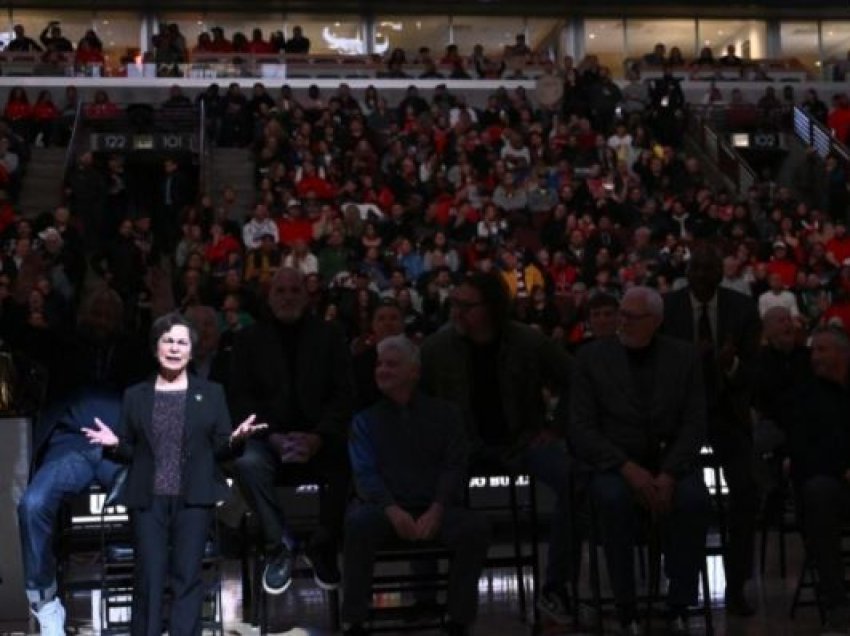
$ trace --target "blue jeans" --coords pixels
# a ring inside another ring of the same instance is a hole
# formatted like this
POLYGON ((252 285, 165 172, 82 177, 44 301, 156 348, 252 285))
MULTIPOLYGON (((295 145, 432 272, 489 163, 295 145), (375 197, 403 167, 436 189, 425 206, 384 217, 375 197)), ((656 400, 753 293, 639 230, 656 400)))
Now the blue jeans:
POLYGON ((31 602, 48 599, 55 595, 56 583, 56 563, 53 548, 54 531, 59 510, 63 500, 86 490, 95 480, 105 488, 110 487, 119 469, 117 464, 103 459, 100 448, 93 447, 82 449, 48 449, 47 455, 28 486, 18 506, 18 518, 26 588, 31 602))
MULTIPOLYGON (((699 572, 705 558, 705 539, 710 513, 710 498, 700 473, 693 473, 678 479, 674 492, 671 512, 660 520, 666 573, 669 580, 668 604, 672 607, 686 607, 695 605, 698 597, 699 572)), ((633 607, 635 603, 634 546, 638 536, 639 510, 632 490, 619 472, 607 472, 594 475, 591 485, 591 492, 601 528, 603 545, 615 602, 620 607, 633 607)))

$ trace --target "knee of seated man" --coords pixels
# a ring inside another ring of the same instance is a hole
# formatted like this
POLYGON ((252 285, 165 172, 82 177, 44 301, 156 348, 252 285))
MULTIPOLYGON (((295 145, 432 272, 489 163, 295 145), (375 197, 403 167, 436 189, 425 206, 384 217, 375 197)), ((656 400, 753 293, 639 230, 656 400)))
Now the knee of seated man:
POLYGON ((40 514, 47 506, 46 490, 29 487, 25 491, 18 505, 18 514, 20 519, 26 519, 40 514))
POLYGON ((600 510, 611 509, 622 509, 631 508, 634 504, 634 496, 623 477, 614 473, 603 473, 594 477, 591 486, 591 493, 595 504, 600 510))
POLYGON ((371 537, 376 528, 383 524, 386 518, 384 511, 377 506, 363 505, 358 505, 350 509, 345 518, 345 528, 346 538, 353 537, 371 537))

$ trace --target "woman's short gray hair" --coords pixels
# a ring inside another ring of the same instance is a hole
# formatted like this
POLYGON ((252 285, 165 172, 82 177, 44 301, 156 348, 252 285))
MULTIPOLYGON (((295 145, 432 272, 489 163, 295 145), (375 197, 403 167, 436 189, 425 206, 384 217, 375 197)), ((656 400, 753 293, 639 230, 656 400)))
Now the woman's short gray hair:
POLYGON ((380 341, 377 345, 377 352, 379 356, 386 351, 391 350, 397 351, 403 355, 405 359, 417 365, 420 365, 420 352, 417 345, 404 335, 390 336, 380 341))

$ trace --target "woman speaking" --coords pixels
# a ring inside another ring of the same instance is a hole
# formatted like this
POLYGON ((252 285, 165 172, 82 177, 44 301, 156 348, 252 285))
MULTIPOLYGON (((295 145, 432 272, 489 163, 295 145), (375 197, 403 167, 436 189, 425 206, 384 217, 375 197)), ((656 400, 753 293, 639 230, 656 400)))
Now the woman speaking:
POLYGON ((202 561, 216 504, 227 496, 227 484, 216 462, 237 453, 243 440, 267 425, 254 423, 253 414, 232 431, 226 400, 221 387, 186 372, 196 340, 195 330, 185 318, 175 313, 158 318, 152 326, 150 338, 159 366, 157 376, 129 388, 125 393, 117 436, 106 424, 95 417, 94 428, 83 429, 91 443, 101 445, 117 460, 129 464, 125 488, 118 501, 130 509, 136 550, 131 635, 136 636, 160 636, 162 632, 163 593, 170 573, 171 605, 169 632, 172 636, 193 636, 201 634, 201 613, 203 598, 201 575, 202 561))

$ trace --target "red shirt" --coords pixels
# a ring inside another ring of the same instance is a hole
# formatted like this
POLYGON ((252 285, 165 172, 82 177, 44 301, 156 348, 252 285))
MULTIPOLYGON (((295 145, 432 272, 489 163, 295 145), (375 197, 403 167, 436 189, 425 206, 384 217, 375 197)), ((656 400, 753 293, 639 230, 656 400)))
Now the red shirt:
POLYGON ((46 101, 42 102, 37 102, 33 107, 32 111, 34 119, 38 121, 47 121, 55 119, 59 117, 60 113, 58 109, 53 102, 46 101))
POLYGON ((822 322, 827 325, 833 318, 837 318, 841 320, 844 330, 850 335, 850 303, 846 302, 833 304, 825 311, 822 317, 822 322))
POLYGON ((13 102, 8 102, 4 111, 4 117, 9 120, 13 121, 17 120, 28 119, 32 117, 32 107, 28 103, 20 101, 13 102))
POLYGON ((266 54, 273 54, 277 52, 272 45, 268 42, 260 40, 262 41, 251 41, 248 45, 248 52, 261 55, 266 54))
POLYGON ((783 284, 787 288, 792 288, 796 285, 797 265, 792 261, 785 259, 773 259, 766 264, 767 275, 778 274, 783 284))
POLYGON ((309 244, 313 239, 313 224, 310 220, 305 218, 300 219, 282 218, 277 221, 279 233, 279 239, 281 244, 291 247, 298 239, 302 239, 309 244))
POLYGON ((229 255, 240 250, 240 243, 232 236, 225 234, 215 243, 208 245, 205 251, 205 260, 211 264, 218 264, 226 261, 229 255))
POLYGON ((833 254, 839 264, 842 264, 845 259, 850 258, 850 236, 846 236, 842 239, 833 238, 829 240, 826 245, 826 251, 833 254))
POLYGON ((317 198, 322 199, 330 199, 336 196, 335 188, 327 181, 319 176, 314 175, 302 178, 296 185, 296 192, 300 198, 305 198, 309 192, 314 192, 317 198))

